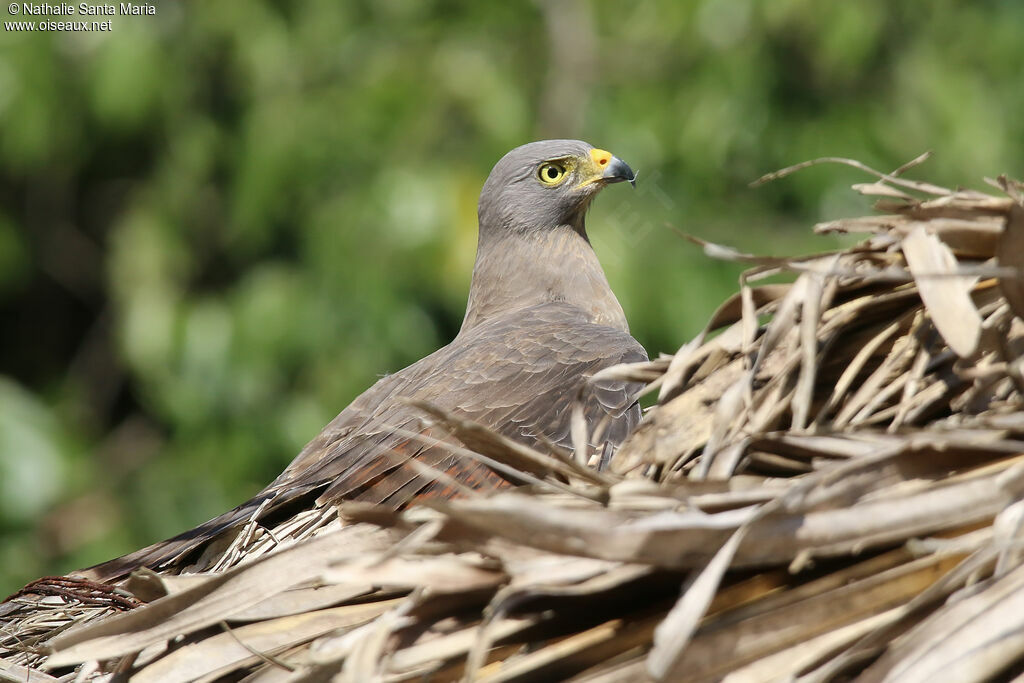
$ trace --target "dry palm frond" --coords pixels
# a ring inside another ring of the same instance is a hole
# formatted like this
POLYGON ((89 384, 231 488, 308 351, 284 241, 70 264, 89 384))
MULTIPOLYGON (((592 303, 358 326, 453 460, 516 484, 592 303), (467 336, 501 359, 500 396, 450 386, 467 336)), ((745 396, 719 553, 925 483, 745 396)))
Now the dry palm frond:
POLYGON ((0 608, 0 679, 42 681, 68 672, 86 679, 121 670, 137 681, 460 680, 501 681, 570 678, 589 681, 832 680, 858 674, 866 680, 982 680, 1019 674, 1024 665, 1024 359, 1024 215, 1019 184, 995 180, 1003 196, 948 189, 904 179, 905 168, 855 188, 879 199, 882 215, 829 222, 819 231, 872 233, 866 241, 850 249, 800 258, 759 258, 703 242, 708 253, 750 263, 739 293, 719 309, 704 332, 669 358, 606 370, 602 375, 644 381, 660 398, 606 472, 591 472, 566 453, 542 454, 425 406, 432 418, 494 464, 520 473, 531 486, 487 497, 471 497, 395 513, 361 505, 297 516, 271 530, 253 525, 201 564, 209 571, 178 576, 139 572, 118 589, 149 603, 138 609, 71 590, 21 594, 0 608), (792 284, 762 284, 780 271, 796 274, 792 284))

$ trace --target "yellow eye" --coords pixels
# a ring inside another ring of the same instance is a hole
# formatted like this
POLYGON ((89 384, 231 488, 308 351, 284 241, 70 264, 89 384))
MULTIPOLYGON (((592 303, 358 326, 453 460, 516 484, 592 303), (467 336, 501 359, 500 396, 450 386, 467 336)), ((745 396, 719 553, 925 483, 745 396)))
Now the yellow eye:
POLYGON ((567 172, 565 167, 557 163, 550 162, 540 165, 538 172, 538 177, 543 184, 551 186, 556 185, 563 180, 567 172))

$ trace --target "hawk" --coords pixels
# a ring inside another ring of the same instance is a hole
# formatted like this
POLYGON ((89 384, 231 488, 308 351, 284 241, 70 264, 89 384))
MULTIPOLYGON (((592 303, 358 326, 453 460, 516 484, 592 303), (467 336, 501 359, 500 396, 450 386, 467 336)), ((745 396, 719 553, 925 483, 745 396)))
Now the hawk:
POLYGON ((359 500, 400 508, 425 497, 452 497, 458 493, 445 479, 487 491, 509 485, 500 474, 445 447, 459 441, 438 428, 422 424, 423 413, 410 402, 425 402, 540 449, 547 442, 571 447, 570 423, 574 403, 581 395, 594 451, 605 460, 641 418, 632 385, 619 381, 588 383, 587 379, 600 370, 621 363, 648 360, 644 348, 630 336, 626 319, 592 248, 585 227, 585 215, 592 200, 605 185, 636 179, 629 165, 611 154, 579 140, 552 140, 528 143, 509 152, 495 165, 483 187, 478 204, 479 239, 466 313, 459 334, 447 345, 415 363, 378 381, 334 418, 270 485, 242 505, 174 538, 78 573, 94 580, 112 581, 143 565, 158 571, 174 567, 252 519, 263 521, 298 507, 327 506, 343 500, 359 500), (449 476, 440 479, 408 463, 412 458, 449 476))

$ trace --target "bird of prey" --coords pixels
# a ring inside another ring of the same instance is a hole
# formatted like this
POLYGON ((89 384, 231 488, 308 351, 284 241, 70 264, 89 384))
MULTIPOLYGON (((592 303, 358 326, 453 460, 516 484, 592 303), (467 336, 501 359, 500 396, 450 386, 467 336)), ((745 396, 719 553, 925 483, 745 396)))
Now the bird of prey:
POLYGON ((325 506, 344 500, 360 500, 401 508, 423 497, 456 495, 449 484, 408 463, 412 458, 469 487, 488 491, 509 484, 500 474, 445 447, 459 442, 439 428, 422 425, 424 414, 409 401, 427 402, 460 417, 480 423, 510 438, 542 449, 545 441, 569 447, 573 404, 581 394, 594 452, 606 458, 641 418, 631 385, 619 381, 587 383, 588 376, 619 363, 648 360, 644 348, 630 336, 624 312, 612 291, 589 241, 583 219, 592 200, 606 184, 636 180, 631 167, 610 153, 578 140, 550 140, 526 144, 510 151, 496 164, 483 186, 478 205, 479 239, 466 313, 459 333, 451 343, 399 372, 384 377, 352 402, 305 447, 278 478, 248 502, 181 535, 78 573, 93 580, 112 581, 143 565, 159 571, 176 565, 253 518, 261 521, 300 506, 325 506))

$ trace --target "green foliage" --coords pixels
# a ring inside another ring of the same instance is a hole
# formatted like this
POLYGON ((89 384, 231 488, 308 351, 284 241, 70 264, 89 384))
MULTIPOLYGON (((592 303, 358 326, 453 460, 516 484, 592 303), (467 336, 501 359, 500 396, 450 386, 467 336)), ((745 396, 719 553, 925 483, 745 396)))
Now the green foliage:
POLYGON ((477 193, 492 164, 512 146, 542 137, 579 137, 611 150, 640 170, 639 189, 611 188, 592 209, 590 233, 638 337, 652 353, 676 350, 735 287, 738 268, 711 261, 667 226, 764 254, 814 251, 834 245, 807 232, 808 223, 868 210, 847 188, 862 178, 848 169, 822 168, 752 191, 746 184, 764 172, 821 155, 849 156, 888 170, 932 148, 937 158, 922 172, 937 183, 976 183, 983 175, 1022 174, 1024 89, 1018 87, 1022 4, 1009 2, 813 3, 808 0, 611 3, 483 3, 411 0, 285 3, 255 0, 247 3, 161 3, 155 17, 114 17, 110 34, 4 32, 0 40, 0 373, 0 594, 39 574, 67 571, 175 533, 235 505, 271 479, 322 425, 381 374, 399 369, 452 338, 461 319, 475 245, 477 193))

